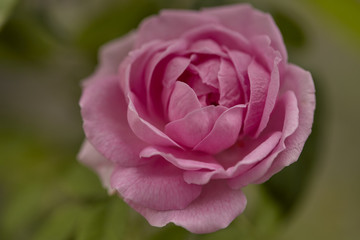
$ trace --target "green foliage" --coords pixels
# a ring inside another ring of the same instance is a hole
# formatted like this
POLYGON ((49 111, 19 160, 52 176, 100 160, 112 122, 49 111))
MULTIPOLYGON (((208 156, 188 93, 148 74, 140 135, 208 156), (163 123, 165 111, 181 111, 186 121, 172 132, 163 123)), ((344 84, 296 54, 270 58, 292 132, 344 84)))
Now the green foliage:
POLYGON ((140 22, 142 20, 149 15, 157 13, 160 9, 155 0, 138 0, 136 1, 121 1, 111 4, 109 8, 100 13, 96 16, 93 19, 79 34, 76 41, 78 47, 83 50, 94 59, 96 59, 98 49, 102 44, 119 37, 127 33, 131 30, 136 28, 140 22))
POLYGON ((272 16, 274 19, 281 32, 284 39, 285 44, 287 48, 301 48, 305 46, 306 44, 306 38, 304 30, 302 28, 295 19, 294 17, 293 17, 289 14, 283 11, 276 10, 272 10, 274 11, 271 11, 272 16))
POLYGON ((15 4, 16 4, 17 0, 1 0, 0 3, 0 30, 5 23, 7 19, 11 12, 11 11, 15 4))

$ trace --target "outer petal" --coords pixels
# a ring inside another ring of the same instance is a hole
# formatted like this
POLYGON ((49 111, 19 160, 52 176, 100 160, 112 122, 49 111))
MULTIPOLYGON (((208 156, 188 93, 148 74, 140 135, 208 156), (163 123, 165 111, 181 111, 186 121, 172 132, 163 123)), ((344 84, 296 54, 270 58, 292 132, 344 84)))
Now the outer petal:
POLYGON ((133 47, 134 41, 136 37, 136 33, 132 32, 118 39, 113 40, 105 45, 101 47, 100 52, 99 61, 99 65, 97 68, 95 73, 87 79, 85 80, 84 85, 86 85, 93 80, 111 75, 115 75, 117 72, 120 64, 126 57, 133 47))
POLYGON ((282 91, 289 90, 293 90, 297 98, 299 113, 299 125, 295 132, 285 140, 286 149, 276 158, 267 173, 260 179, 256 182, 259 183, 263 182, 285 167, 296 161, 300 155, 306 140, 310 134, 313 121, 315 106, 315 90, 312 78, 309 72, 305 71, 299 67, 289 64, 282 83, 282 91))
POLYGON ((147 145, 134 135, 129 126, 126 117, 127 105, 119 85, 119 80, 115 77, 109 77, 107 78, 97 79, 93 81, 85 87, 80 101, 81 111, 84 123, 83 126, 87 138, 91 143, 105 158, 124 166, 133 166, 140 163, 139 156, 140 151, 147 145))
MULTIPOLYGON (((299 110, 297 104, 297 100, 294 93, 288 90, 278 102, 268 127, 267 131, 273 131, 273 129, 277 129, 282 122, 282 135, 280 140, 278 144, 271 153, 258 164, 248 171, 235 178, 231 179, 229 183, 232 188, 238 189, 251 183, 256 183, 265 177, 270 177, 269 170, 279 154, 283 151, 287 149, 285 144, 285 140, 295 132, 299 125, 299 110)), ((291 158, 286 161, 295 161, 298 159, 291 158)), ((281 166, 285 167, 286 165, 281 166)), ((300 143, 303 144, 304 142, 300 143)))
POLYGON ((138 47, 145 43, 155 40, 170 40, 178 38, 185 32, 202 25, 207 24, 216 23, 216 19, 210 16, 206 16, 198 14, 198 12, 186 10, 165 10, 161 11, 159 15, 150 17, 143 21, 139 28, 138 32, 138 36, 136 40, 136 47, 138 47))
POLYGON ((171 222, 183 227, 192 232, 197 234, 213 232, 227 227, 238 215, 242 213, 246 205, 246 199, 243 193, 239 190, 231 190, 222 180, 217 182, 214 182, 205 186, 200 196, 186 208, 182 210, 158 211, 140 206, 134 203, 130 202, 130 205, 147 219, 151 225, 161 227, 171 222))
POLYGON ((285 46, 280 32, 274 21, 270 15, 254 9, 250 5, 244 4, 240 4, 236 5, 232 5, 228 6, 205 9, 203 10, 204 14, 215 17, 219 20, 221 24, 228 28, 240 33, 249 39, 255 36, 262 35, 266 35, 270 37, 271 41, 271 45, 274 49, 279 50, 285 62, 287 61, 287 54, 285 46))
POLYGON ((189 205, 190 203, 200 195, 202 187, 198 185, 191 184, 187 184, 183 179, 181 170, 162 160, 159 156, 157 161, 152 161, 148 159, 150 163, 138 167, 130 168, 116 168, 111 178, 111 186, 119 192, 125 201, 129 201, 144 207, 164 211, 164 210, 183 209, 189 205))
POLYGON ((114 192, 115 190, 111 187, 110 182, 110 178, 112 173, 114 169, 114 163, 108 160, 104 157, 86 140, 85 140, 82 145, 81 149, 77 157, 81 163, 93 169, 99 176, 102 182, 103 186, 107 189, 110 194, 114 192))

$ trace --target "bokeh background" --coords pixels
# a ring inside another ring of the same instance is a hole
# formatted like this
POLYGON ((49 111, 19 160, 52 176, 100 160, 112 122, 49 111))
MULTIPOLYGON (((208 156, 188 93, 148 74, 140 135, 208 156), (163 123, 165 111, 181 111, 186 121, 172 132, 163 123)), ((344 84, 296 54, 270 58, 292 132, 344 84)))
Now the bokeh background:
POLYGON ((301 239, 354 240, 360 237, 360 105, 360 1, 356 0, 282 0, 255 0, 250 3, 255 7, 272 14, 281 30, 289 53, 289 61, 299 65, 312 72, 317 90, 317 107, 313 132, 299 161, 276 175, 268 183, 246 187, 249 207, 227 229, 204 235, 194 235, 181 228, 171 224, 161 229, 150 226, 144 219, 115 196, 108 196, 94 173, 77 162, 76 156, 84 136, 82 130, 78 102, 81 93, 80 82, 93 71, 96 65, 98 48, 104 43, 120 36, 135 28, 143 18, 165 8, 198 9, 202 7, 237 3, 241 1, 220 0, 4 0, 0 0, 0 240, 22 239, 49 240, 78 240, 199 239, 301 239))

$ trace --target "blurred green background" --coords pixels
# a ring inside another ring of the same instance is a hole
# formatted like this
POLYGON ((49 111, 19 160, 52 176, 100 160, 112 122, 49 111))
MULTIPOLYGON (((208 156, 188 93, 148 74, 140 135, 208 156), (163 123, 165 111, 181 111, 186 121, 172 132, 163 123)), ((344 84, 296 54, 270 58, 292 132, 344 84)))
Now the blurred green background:
POLYGON ((195 235, 173 225, 160 229, 149 226, 146 221, 118 198, 108 196, 94 173, 76 161, 76 155, 83 138, 78 103, 81 91, 78 83, 95 69, 99 46, 134 29, 144 17, 156 13, 163 8, 197 9, 207 6, 214 6, 239 2, 226 0, 64 0, 0 0, 0 239, 68 240, 167 239, 244 239, 328 239, 359 239, 360 233, 360 140, 360 110, 359 103, 360 73, 360 0, 306 0, 300 1, 262 0, 250 1, 254 6, 273 15, 283 34, 289 53, 289 61, 299 65, 312 72, 317 90, 317 107, 313 132, 299 161, 275 176, 266 184, 247 187, 248 207, 227 229, 205 235, 195 235))

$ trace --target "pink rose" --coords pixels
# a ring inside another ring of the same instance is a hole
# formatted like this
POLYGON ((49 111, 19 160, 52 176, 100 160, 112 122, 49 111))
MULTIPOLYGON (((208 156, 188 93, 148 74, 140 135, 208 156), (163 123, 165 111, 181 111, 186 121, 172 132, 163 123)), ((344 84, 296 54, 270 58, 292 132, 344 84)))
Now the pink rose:
POLYGON ((79 155, 80 161, 94 169, 110 192, 116 192, 133 208, 145 217, 151 225, 160 227, 172 222, 195 233, 208 233, 227 227, 246 207, 246 198, 240 189, 249 184, 263 182, 282 169, 297 160, 311 131, 315 105, 314 86, 310 73, 287 62, 287 54, 280 32, 270 16, 243 4, 207 9, 201 11, 167 10, 142 22, 139 29, 106 45, 101 51, 100 65, 94 75, 87 79, 80 102, 86 140, 79 155))

